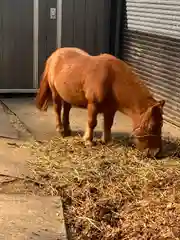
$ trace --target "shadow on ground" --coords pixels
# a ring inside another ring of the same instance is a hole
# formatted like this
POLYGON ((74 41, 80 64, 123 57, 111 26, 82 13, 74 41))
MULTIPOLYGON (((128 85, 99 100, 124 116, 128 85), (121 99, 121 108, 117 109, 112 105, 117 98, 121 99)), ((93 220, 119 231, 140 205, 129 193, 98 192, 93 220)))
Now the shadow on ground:
MULTIPOLYGON (((112 135, 114 142, 118 142, 122 145, 123 143, 123 146, 131 146, 130 143, 130 138, 129 133, 125 132, 113 132, 112 135)), ((78 136, 83 137, 84 133, 85 132, 80 130, 76 131, 73 131, 72 129, 72 135, 73 137, 78 136)), ((102 132, 100 131, 95 131, 94 133, 94 137, 98 139, 101 139, 102 136, 102 132)))
MULTIPOLYGON (((162 152, 158 158, 159 159, 161 159, 169 157, 179 157, 180 159, 180 144, 179 142, 169 138, 165 137, 163 140, 163 148, 162 152)), ((118 146, 118 144, 122 146, 131 148, 134 147, 134 146, 130 137, 130 134, 126 132, 114 132, 112 133, 113 141, 116 145, 117 143, 117 148, 118 146)), ((79 136, 83 137, 84 132, 82 131, 72 131, 72 136, 79 136)), ((101 131, 95 131, 94 135, 96 139, 101 139, 102 133, 101 131)))
POLYGON ((165 138, 164 140, 163 138, 163 147, 162 156, 163 158, 168 157, 176 157, 180 158, 180 145, 179 141, 171 140, 169 138, 165 138))

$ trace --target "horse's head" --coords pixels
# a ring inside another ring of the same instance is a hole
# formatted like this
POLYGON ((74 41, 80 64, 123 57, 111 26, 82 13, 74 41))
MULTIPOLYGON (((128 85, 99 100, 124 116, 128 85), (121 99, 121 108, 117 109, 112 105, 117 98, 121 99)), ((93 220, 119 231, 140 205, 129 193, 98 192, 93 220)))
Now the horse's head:
POLYGON ((151 157, 155 157, 160 152, 162 148, 162 144, 161 135, 163 123, 163 107, 166 101, 162 100, 161 100, 154 105, 148 108, 146 112, 142 114, 140 122, 138 126, 134 129, 133 134, 134 142, 137 148, 141 151, 145 152, 147 156, 151 157))

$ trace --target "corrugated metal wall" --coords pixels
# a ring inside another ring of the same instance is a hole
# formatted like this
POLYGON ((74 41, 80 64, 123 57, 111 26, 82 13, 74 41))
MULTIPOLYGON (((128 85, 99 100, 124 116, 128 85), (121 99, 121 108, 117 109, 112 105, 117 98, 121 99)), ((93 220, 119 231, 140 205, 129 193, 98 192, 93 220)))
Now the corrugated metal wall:
POLYGON ((166 99, 165 112, 165 119, 179 127, 180 127, 180 0, 126 0, 125 7, 125 22, 123 37, 124 35, 122 50, 123 48, 123 59, 131 64, 146 82, 155 95, 157 99, 166 99))

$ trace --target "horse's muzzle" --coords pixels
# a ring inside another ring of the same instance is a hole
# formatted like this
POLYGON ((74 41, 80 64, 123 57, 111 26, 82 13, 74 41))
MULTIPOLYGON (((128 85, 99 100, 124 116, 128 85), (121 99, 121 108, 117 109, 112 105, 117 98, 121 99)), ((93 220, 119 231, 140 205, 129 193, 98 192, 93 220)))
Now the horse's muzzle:
POLYGON ((149 158, 154 158, 158 157, 161 152, 161 148, 153 148, 151 149, 145 149, 144 152, 145 156, 149 158))
POLYGON ((162 148, 161 137, 159 136, 148 136, 148 134, 145 138, 145 136, 141 137, 134 136, 133 141, 137 149, 138 149, 147 157, 155 158, 156 157, 161 153, 162 148))

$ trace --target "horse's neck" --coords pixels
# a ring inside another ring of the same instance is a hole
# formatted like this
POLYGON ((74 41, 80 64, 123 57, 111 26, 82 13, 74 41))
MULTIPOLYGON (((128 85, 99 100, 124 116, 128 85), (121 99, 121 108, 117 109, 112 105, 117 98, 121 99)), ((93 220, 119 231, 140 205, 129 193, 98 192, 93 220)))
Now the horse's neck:
POLYGON ((133 129, 136 129, 140 127, 142 119, 142 114, 134 113, 135 114, 131 113, 130 117, 131 117, 133 125, 133 129))
POLYGON ((133 125, 133 129, 139 128, 141 124, 142 120, 144 116, 148 110, 148 109, 154 105, 156 101, 152 98, 148 98, 150 99, 146 99, 145 101, 141 101, 133 105, 130 105, 130 107, 126 109, 124 113, 129 116, 132 120, 133 125))
POLYGON ((118 107, 120 111, 127 115, 132 119, 134 127, 136 127, 140 124, 142 116, 148 109, 149 107, 153 106, 156 102, 156 101, 151 94, 146 86, 140 79, 138 75, 124 62, 117 60, 115 60, 111 58, 111 70, 110 75, 113 80, 113 89, 118 107))

